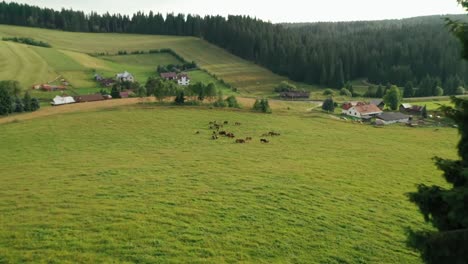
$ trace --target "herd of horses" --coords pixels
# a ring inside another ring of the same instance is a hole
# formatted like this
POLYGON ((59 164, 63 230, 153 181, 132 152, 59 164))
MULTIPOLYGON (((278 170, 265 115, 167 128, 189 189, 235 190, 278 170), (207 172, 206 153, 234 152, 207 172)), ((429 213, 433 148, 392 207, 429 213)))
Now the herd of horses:
MULTIPOLYGON (((222 137, 230 138, 231 139, 235 139, 235 143, 238 144, 245 144, 254 140, 253 139, 252 137, 240 138, 236 138, 235 134, 234 133, 223 130, 225 126, 227 126, 231 123, 228 121, 221 122, 213 121, 209 123, 209 127, 212 132, 211 139, 213 140, 217 140, 222 137)), ((266 144, 270 143, 270 140, 269 140, 264 137, 270 137, 279 136, 282 134, 272 131, 269 132, 264 134, 263 134, 261 140, 260 138, 260 143, 266 144)), ((240 126, 243 125, 239 122, 235 122, 234 125, 236 126, 240 126)), ((197 131, 196 134, 200 134, 200 131, 197 131)))

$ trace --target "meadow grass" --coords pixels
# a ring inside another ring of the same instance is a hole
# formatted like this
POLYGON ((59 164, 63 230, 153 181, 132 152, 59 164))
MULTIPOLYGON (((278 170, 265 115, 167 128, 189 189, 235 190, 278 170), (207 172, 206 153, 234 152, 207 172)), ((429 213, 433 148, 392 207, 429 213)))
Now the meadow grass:
MULTIPOLYGON (((94 263, 98 262, 145 263, 272 263, 276 262, 315 263, 421 263, 418 254, 406 247, 406 228, 428 228, 415 206, 408 201, 405 194, 414 190, 417 183, 444 184, 431 159, 435 155, 454 159, 457 134, 455 129, 442 128, 437 130, 426 128, 412 129, 397 125, 379 129, 331 119, 320 113, 303 111, 307 103, 297 103, 272 102, 275 113, 270 115, 251 113, 244 110, 231 111, 205 108, 152 106, 148 104, 55 115, 31 120, 21 120, 0 125, 0 182, 0 262, 94 263), (211 141, 208 123, 212 120, 242 122, 241 126, 228 125, 225 129, 233 132, 239 137, 255 137, 252 143, 240 145, 226 139, 211 141), (272 130, 283 134, 264 146, 258 142, 260 135, 272 130)), ((249 104, 253 99, 243 99, 241 103, 249 104)))

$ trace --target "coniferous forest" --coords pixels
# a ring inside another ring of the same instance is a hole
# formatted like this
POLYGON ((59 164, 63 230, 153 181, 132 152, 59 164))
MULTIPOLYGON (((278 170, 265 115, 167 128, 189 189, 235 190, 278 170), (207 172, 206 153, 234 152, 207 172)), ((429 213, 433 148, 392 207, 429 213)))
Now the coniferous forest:
MULTIPOLYGON (((59 11, 22 4, 0 2, 0 24, 4 24, 55 29, 74 32, 127 33, 190 36, 200 37, 234 54, 263 66, 278 74, 286 76, 293 80, 313 84, 320 84, 339 89, 348 81, 366 77, 369 82, 377 84, 392 84, 415 87, 416 96, 431 96, 440 94, 440 86, 446 95, 456 94, 457 88, 468 82, 468 65, 460 59, 461 46, 458 40, 449 33, 442 16, 423 17, 401 20, 393 20, 366 22, 357 22, 294 24, 274 24, 243 16, 210 16, 202 17, 193 15, 149 13, 139 12, 131 16, 116 14, 87 14, 83 12, 63 9, 59 11)), ((450 16, 456 19, 466 19, 465 16, 450 16)))

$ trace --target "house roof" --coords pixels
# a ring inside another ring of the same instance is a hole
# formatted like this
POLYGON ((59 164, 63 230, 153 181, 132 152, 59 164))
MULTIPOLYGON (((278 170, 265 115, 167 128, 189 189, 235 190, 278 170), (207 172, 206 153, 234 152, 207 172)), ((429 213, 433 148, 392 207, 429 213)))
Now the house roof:
POLYGON ((124 71, 126 72, 117 74, 117 78, 126 78, 133 77, 132 74, 128 73, 130 72, 124 71))
POLYGON ((360 113, 362 115, 375 114, 382 113, 382 110, 375 105, 371 104, 369 105, 359 105, 355 107, 356 111, 360 113))
POLYGON ((190 79, 190 77, 185 73, 181 73, 183 74, 180 74, 176 77, 179 79, 181 79, 185 77, 186 79, 190 79))
POLYGON ((378 106, 383 103, 384 103, 384 101, 380 99, 373 99, 375 100, 371 100, 370 104, 373 104, 378 106))
POLYGON ((83 95, 75 96, 74 99, 78 102, 87 102, 98 101, 105 100, 105 98, 100 94, 94 94, 90 95, 83 95))
POLYGON ((412 105, 407 103, 403 103, 405 104, 401 104, 402 107, 406 109, 408 109, 412 107, 412 105))
POLYGON ((177 76, 178 75, 174 72, 168 72, 166 73, 162 73, 159 75, 163 78, 167 78, 165 79, 170 78, 176 78, 177 76))
POLYGON ((383 120, 384 121, 395 121, 399 120, 408 119, 410 116, 402 114, 403 113, 397 112, 385 112, 376 118, 383 120))

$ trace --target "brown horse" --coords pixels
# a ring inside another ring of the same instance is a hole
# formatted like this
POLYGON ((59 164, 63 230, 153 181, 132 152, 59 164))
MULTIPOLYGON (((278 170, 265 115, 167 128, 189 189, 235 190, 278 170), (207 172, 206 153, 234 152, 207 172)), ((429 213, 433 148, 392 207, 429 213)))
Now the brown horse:
POLYGON ((244 140, 248 141, 252 141, 252 137, 248 137, 244 140))
POLYGON ((265 139, 261 139, 261 141, 260 139, 261 143, 269 143, 269 140, 265 139))
POLYGON ((247 142, 243 139, 238 139, 237 138, 236 143, 240 144, 244 144, 247 142))

